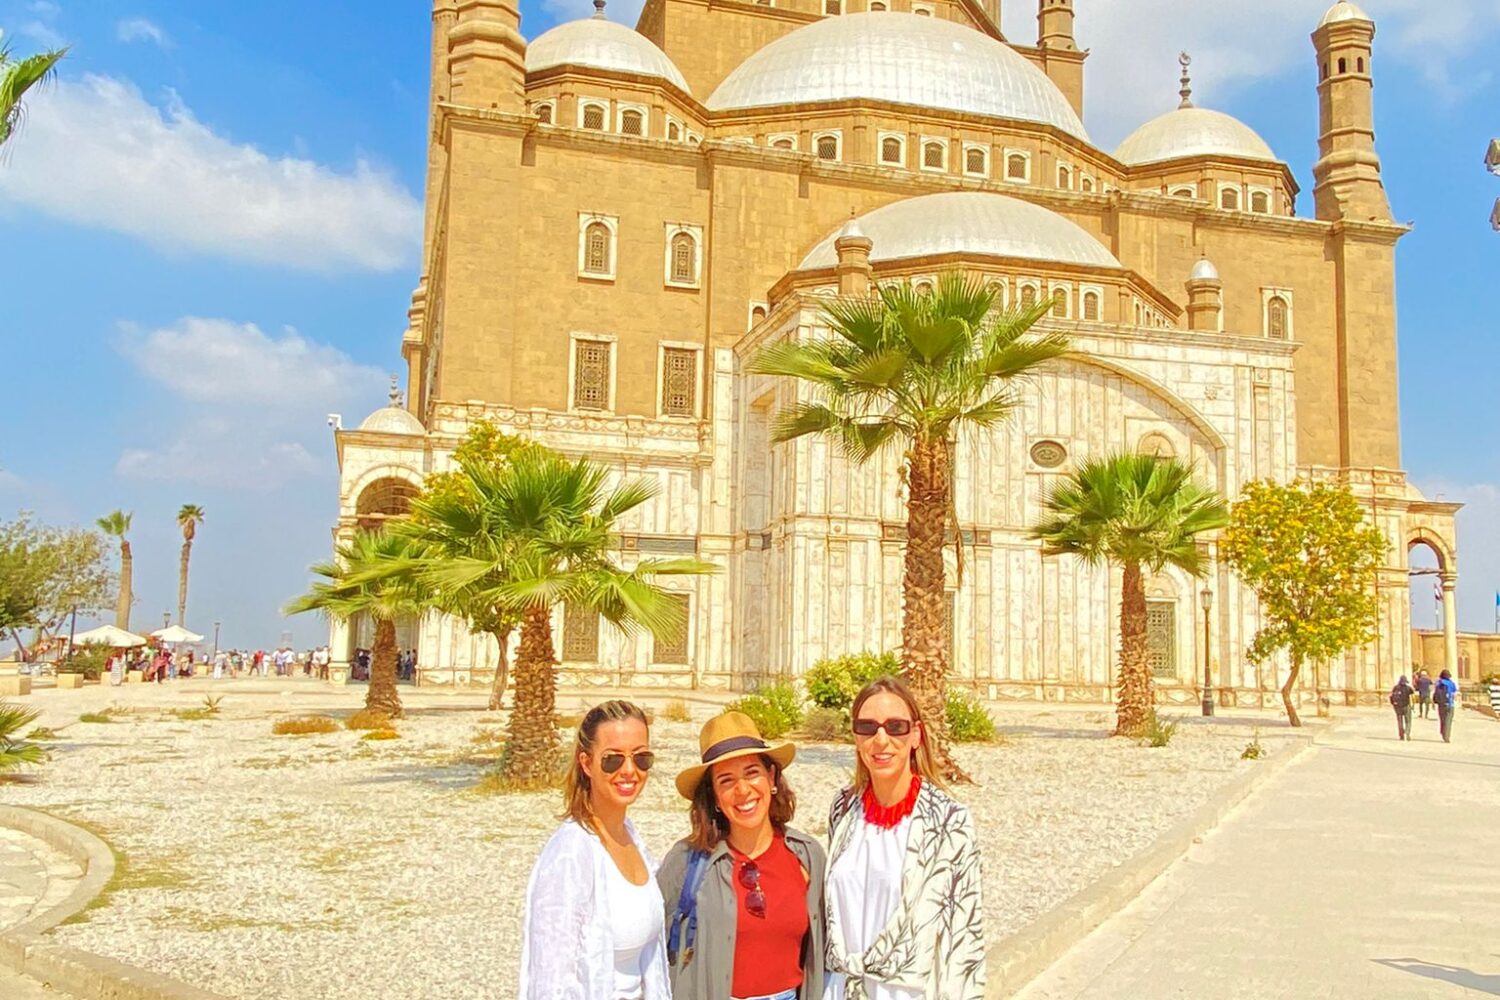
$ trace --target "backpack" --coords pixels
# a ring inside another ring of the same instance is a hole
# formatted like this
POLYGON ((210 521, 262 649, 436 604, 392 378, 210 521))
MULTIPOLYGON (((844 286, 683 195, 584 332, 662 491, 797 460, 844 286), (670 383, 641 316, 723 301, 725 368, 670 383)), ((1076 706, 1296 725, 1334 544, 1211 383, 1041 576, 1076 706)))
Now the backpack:
POLYGON ((1434 703, 1440 706, 1446 706, 1450 704, 1450 692, 1448 686, 1440 680, 1435 686, 1433 694, 1433 699, 1434 703))
POLYGON ((701 885, 708 866, 709 852, 693 849, 689 854, 682 887, 669 927, 667 947, 669 964, 676 965, 680 945, 684 966, 691 962, 696 938, 697 921, 696 914, 698 889, 701 885))
POLYGON ((1404 710, 1410 705, 1412 690, 1409 686, 1399 684, 1391 690, 1389 698, 1391 704, 1397 709, 1404 710))

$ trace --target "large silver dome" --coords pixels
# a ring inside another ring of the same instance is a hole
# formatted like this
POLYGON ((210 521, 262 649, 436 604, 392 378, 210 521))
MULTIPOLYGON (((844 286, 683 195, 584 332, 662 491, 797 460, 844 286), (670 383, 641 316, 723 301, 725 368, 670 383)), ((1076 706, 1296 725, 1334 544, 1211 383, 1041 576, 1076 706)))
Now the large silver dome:
POLYGON ((1174 110, 1142 125, 1123 142, 1114 153, 1115 158, 1126 164, 1135 165, 1201 155, 1215 155, 1277 162, 1277 157, 1269 146, 1253 129, 1229 115, 1205 108, 1187 107, 1174 110))
MULTIPOLYGON (((1005 195, 985 192, 947 192, 900 200, 856 218, 856 228, 872 241, 872 263, 956 253, 1015 258, 1114 269, 1123 267, 1120 262, 1103 244, 1075 223, 1039 205, 1005 195)), ((828 268, 837 265, 835 241, 843 232, 843 226, 816 245, 798 269, 828 268)))
POLYGON ((577 65, 610 71, 623 72, 666 79, 685 92, 690 91, 685 78, 667 55, 653 43, 635 30, 601 17, 591 17, 558 25, 529 43, 526 54, 526 71, 533 72, 559 65, 577 65))
POLYGON ((798 29, 755 52, 720 84, 706 103, 713 112, 796 103, 868 99, 1050 124, 1087 142, 1087 131, 1064 95, 1044 73, 1006 45, 974 29, 942 19, 895 12, 878 12, 829 17, 798 29))

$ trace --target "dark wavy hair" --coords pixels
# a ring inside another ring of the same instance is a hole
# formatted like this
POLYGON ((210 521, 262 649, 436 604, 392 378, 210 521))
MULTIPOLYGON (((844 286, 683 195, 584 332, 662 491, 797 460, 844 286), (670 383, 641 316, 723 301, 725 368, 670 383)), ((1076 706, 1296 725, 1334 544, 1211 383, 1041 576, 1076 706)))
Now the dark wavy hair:
MULTIPOLYGON (((712 784, 711 766, 701 777, 695 790, 690 809, 691 830, 688 840, 692 848, 710 852, 728 834, 729 822, 718 807, 712 784)), ((796 806, 796 797, 781 768, 766 754, 760 754, 759 759, 770 775, 772 785, 776 790, 771 797, 770 820, 776 830, 782 832, 794 817, 796 806)))

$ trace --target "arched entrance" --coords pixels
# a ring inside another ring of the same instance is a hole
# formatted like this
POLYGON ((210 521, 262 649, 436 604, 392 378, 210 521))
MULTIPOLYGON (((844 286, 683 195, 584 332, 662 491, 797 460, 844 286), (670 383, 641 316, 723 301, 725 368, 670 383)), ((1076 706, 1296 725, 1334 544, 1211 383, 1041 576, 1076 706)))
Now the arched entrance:
POLYGON ((374 531, 381 528, 387 520, 409 515, 412 502, 420 491, 417 485, 404 479, 392 476, 378 479, 372 482, 361 491, 357 499, 355 512, 358 524, 361 529, 374 531))
POLYGON ((1464 663, 1459 659, 1456 612, 1456 576, 1451 552, 1443 540, 1425 529, 1418 528, 1407 540, 1410 616, 1414 634, 1413 667, 1417 662, 1435 676, 1440 669, 1448 669, 1459 681, 1465 678, 1464 663), (1435 641, 1441 634, 1441 644, 1435 641))

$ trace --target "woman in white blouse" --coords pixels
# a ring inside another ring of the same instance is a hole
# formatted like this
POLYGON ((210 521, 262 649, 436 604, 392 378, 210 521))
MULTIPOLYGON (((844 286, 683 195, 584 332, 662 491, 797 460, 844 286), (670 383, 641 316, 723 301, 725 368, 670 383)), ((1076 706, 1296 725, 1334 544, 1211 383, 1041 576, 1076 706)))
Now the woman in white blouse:
POLYGON ((856 698, 851 711, 857 758, 854 783, 835 800, 830 819, 830 853, 827 895, 829 988, 825 1000, 983 1000, 985 981, 985 952, 979 852, 971 813, 947 794, 934 767, 916 700, 902 681, 888 677, 871 682, 856 698))
POLYGON ((520 1000, 670 1000, 665 951, 663 902, 654 878, 658 866, 625 814, 637 799, 654 763, 646 717, 640 708, 626 701, 608 701, 591 709, 580 723, 564 792, 566 820, 544 847, 530 877, 526 893, 519 989, 520 1000))

